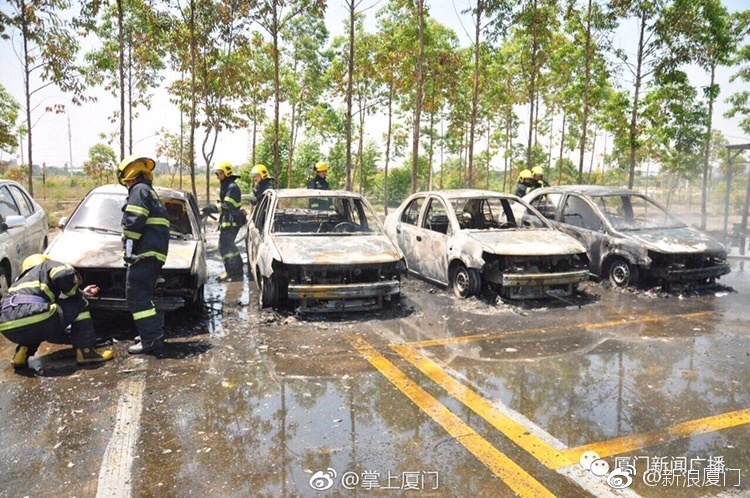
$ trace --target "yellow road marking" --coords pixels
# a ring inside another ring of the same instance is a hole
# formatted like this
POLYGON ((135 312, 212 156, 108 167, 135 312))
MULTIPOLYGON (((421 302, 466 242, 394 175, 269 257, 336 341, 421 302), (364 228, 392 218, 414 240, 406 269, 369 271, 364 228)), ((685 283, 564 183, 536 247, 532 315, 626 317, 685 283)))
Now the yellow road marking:
MULTIPOLYGON (((604 322, 586 323, 581 324, 577 323, 572 324, 549 327, 525 329, 512 331, 515 334, 522 334, 548 332, 563 330, 574 328, 579 329, 595 329, 619 326, 627 324, 640 323, 658 322, 677 319, 694 319, 701 318, 707 315, 713 314, 713 312, 698 312, 669 316, 657 316, 634 319, 626 318, 604 322)), ((422 341, 407 343, 414 348, 423 348, 480 341, 485 340, 501 338, 509 334, 506 332, 489 332, 487 333, 422 341)))
POLYGON ((529 433, 528 429, 502 413, 484 398, 449 375, 441 368, 431 360, 413 350, 410 345, 392 344, 390 347, 429 378, 448 392, 452 396, 463 403, 507 437, 545 465, 552 468, 551 464, 563 458, 560 452, 539 438, 529 433))
POLYGON ((685 422, 664 429, 660 429, 648 432, 585 445, 565 450, 560 452, 559 459, 553 462, 553 468, 557 469, 571 464, 578 463, 581 454, 586 451, 594 451, 601 457, 611 456, 665 443, 683 438, 717 431, 750 423, 750 408, 726 413, 685 422))
POLYGON ((435 398, 408 377, 360 336, 352 336, 347 339, 353 347, 384 376, 422 410, 441 426, 453 437, 521 497, 554 497, 554 495, 512 460, 498 450, 473 430, 435 398))

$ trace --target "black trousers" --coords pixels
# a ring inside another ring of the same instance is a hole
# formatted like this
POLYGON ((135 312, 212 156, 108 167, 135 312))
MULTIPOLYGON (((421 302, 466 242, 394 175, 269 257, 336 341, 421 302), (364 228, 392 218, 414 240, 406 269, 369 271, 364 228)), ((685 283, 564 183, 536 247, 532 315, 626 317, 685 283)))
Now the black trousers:
POLYGON ((143 342, 161 339, 163 335, 163 315, 157 312, 153 300, 156 283, 163 264, 155 258, 145 258, 129 266, 126 275, 126 299, 129 310, 132 314, 138 332, 143 342))
POLYGON ((27 326, 2 332, 7 339, 16 344, 29 347, 32 354, 36 352, 39 345, 45 341, 58 344, 70 344, 75 348, 93 347, 96 342, 96 336, 88 308, 88 302, 81 296, 75 296, 59 300, 54 304, 57 308, 56 312, 44 321, 27 326))
POLYGON ((235 242, 235 240, 240 229, 239 227, 223 227, 220 232, 219 237, 219 251, 222 257, 226 273, 231 276, 241 276, 243 273, 243 264, 239 249, 235 242))

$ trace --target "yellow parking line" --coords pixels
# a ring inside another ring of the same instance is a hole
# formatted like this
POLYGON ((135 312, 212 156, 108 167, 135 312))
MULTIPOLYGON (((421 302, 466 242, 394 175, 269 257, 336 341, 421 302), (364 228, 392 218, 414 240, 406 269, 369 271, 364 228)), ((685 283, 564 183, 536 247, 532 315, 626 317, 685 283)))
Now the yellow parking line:
MULTIPOLYGON (((660 316, 645 317, 636 319, 624 318, 605 322, 583 323, 577 323, 566 325, 525 329, 511 331, 515 334, 519 334, 549 332, 569 329, 573 328, 580 329, 591 329, 604 328, 636 323, 641 323, 658 322, 677 319, 693 319, 702 318, 715 312, 696 312, 678 315, 660 316)), ((506 332, 490 332, 486 333, 413 342, 406 343, 415 348, 424 348, 481 341, 485 340, 501 338, 509 334, 506 332)))
POLYGON ((554 497, 554 495, 512 460, 498 450, 473 430, 435 398, 413 381, 361 337, 356 335, 348 337, 350 344, 356 350, 396 387, 444 429, 513 490, 519 497, 554 497))
POLYGON ((665 429, 660 429, 648 432, 580 446, 562 451, 556 461, 552 462, 552 468, 556 469, 579 462, 582 453, 589 450, 594 451, 601 457, 605 457, 624 453, 662 444, 683 438, 709 433, 750 423, 750 408, 684 422, 665 429))
POLYGON ((502 413, 484 398, 449 375, 441 368, 431 360, 413 350, 410 345, 392 344, 390 347, 429 378, 444 389, 452 396, 475 412, 512 441, 518 445, 545 465, 551 468, 551 464, 563 458, 560 452, 539 438, 529 433, 528 429, 502 413))

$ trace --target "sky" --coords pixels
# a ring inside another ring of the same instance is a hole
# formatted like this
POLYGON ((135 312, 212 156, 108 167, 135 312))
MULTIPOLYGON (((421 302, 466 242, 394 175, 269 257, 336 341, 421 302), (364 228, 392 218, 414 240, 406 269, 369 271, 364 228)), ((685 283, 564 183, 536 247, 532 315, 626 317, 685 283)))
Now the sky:
MULTIPOLYGON (((63 114, 37 112, 31 116, 36 122, 33 129, 34 163, 62 167, 71 161, 76 169, 87 159, 89 148, 100 141, 99 133, 109 133, 118 127, 117 123, 110 123, 108 118, 118 106, 118 101, 113 96, 97 90, 98 102, 80 107, 70 104, 70 98, 53 87, 49 87, 32 102, 40 105, 39 109, 57 104, 64 104, 67 111, 63 114)), ((174 133, 179 133, 180 114, 170 103, 165 91, 158 92, 151 110, 142 111, 142 116, 135 122, 133 136, 135 153, 155 156, 158 130, 165 128, 174 133)), ((471 18, 462 14, 472 3, 466 0, 427 0, 431 16, 456 32, 463 46, 470 44, 473 27, 471 18)), ((731 144, 750 143, 750 137, 745 137, 736 125, 737 120, 728 120, 722 116, 727 107, 723 99, 739 89, 739 84, 729 84, 730 71, 721 67, 716 78, 723 88, 714 113, 714 127, 722 131, 731 144)), ((24 103, 23 91, 22 67, 10 41, 0 40, 0 82, 12 96, 24 103)), ((214 159, 218 162, 225 160, 238 164, 246 162, 250 154, 250 138, 247 130, 231 133, 225 132, 220 136, 214 159)), ((326 19, 332 36, 342 34, 348 13, 343 0, 333 0, 328 3, 326 19)), ((362 0, 358 9, 366 12, 366 28, 374 30, 376 12, 385 4, 385 0, 362 0)), ((625 21, 615 39, 615 44, 632 53, 634 48, 625 45, 625 41, 632 41, 636 29, 635 21, 625 21)), ((380 137, 385 127, 385 116, 375 116, 365 125, 372 130, 371 137, 380 137)), ((692 81, 699 86, 707 84, 707 76, 699 69, 689 71, 692 81)), ((730 11, 748 7, 747 0, 723 0, 730 11)), ((23 152, 19 151, 12 156, 0 151, 0 160, 25 157, 27 153, 25 143, 23 152)), ((520 128, 518 141, 525 142, 526 131, 520 128)), ((597 138, 598 148, 602 147, 605 140, 603 134, 597 138)), ((519 108, 518 113, 523 116, 523 110, 519 108)))

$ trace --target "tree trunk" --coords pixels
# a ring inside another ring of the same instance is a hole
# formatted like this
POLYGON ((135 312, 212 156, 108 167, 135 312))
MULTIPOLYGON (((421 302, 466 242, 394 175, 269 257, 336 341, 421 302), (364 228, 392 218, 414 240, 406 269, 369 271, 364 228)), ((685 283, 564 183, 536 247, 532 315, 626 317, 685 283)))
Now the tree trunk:
POLYGON ((709 97, 708 105, 707 124, 703 170, 701 198, 701 222, 700 226, 701 230, 706 230, 707 222, 708 183, 708 175, 711 145, 712 131, 712 116, 714 101, 715 64, 712 64, 710 74, 709 97))
POLYGON ((475 137, 475 131, 478 111, 479 75, 480 33, 481 35, 481 17, 484 6, 483 0, 478 0, 476 10, 475 34, 474 47, 474 68, 470 124, 468 148, 467 173, 467 188, 473 188, 473 148, 475 137))
POLYGON ((277 0, 272 0, 273 8, 272 34, 273 44, 274 74, 274 126, 273 149, 273 159, 274 163, 273 167, 277 182, 280 175, 279 150, 280 120, 280 97, 281 89, 280 90, 279 34, 277 0))
POLYGON ((630 167, 628 183, 628 188, 632 189, 634 184, 634 179, 636 164, 637 138, 637 125, 639 98, 639 93, 642 82, 642 71, 644 44, 644 40, 647 17, 645 12, 641 14, 641 19, 638 46, 638 50, 636 66, 636 76, 634 88, 634 95, 633 108, 631 114, 629 137, 630 153, 630 167))
POLYGON ((561 185, 564 169, 563 157, 564 153, 564 144, 566 128, 566 122, 567 114, 563 110, 563 118, 561 131, 560 150, 558 162, 558 172, 557 185, 561 185))
POLYGON ((124 31, 124 9, 122 0, 117 0, 118 20, 118 25, 119 65, 118 72, 120 92, 120 160, 125 159, 125 73, 125 56, 124 52, 125 48, 124 31))
POLYGON ((355 48, 354 43, 355 17, 355 2, 352 0, 347 4, 350 10, 349 23, 349 52, 347 81, 346 100, 346 109, 347 111, 345 123, 346 159, 345 171, 346 175, 345 188, 348 192, 352 190, 352 152, 351 148, 352 128, 352 107, 353 79, 355 48))
POLYGON ((394 91, 392 83, 389 84, 388 103, 387 107, 388 111, 387 139, 386 144, 385 164, 383 185, 384 213, 387 217, 388 211, 388 175, 390 158, 390 154, 392 134, 392 111, 393 93, 394 91))
POLYGON ((418 55, 416 67, 416 83, 417 83, 413 129, 412 158, 411 193, 416 193, 418 188, 418 165, 419 151, 420 123, 422 106, 423 90, 423 77, 422 70, 424 55, 424 0, 416 0, 417 5, 418 29, 419 33, 418 48, 418 55))
POLYGON ((591 72, 590 68, 591 50, 591 19, 592 1, 588 0, 588 5, 586 26, 584 76, 584 86, 581 133, 581 137, 579 145, 579 152, 578 183, 583 184, 583 173, 584 157, 586 145, 587 131, 587 125, 589 110, 589 100, 591 72))

